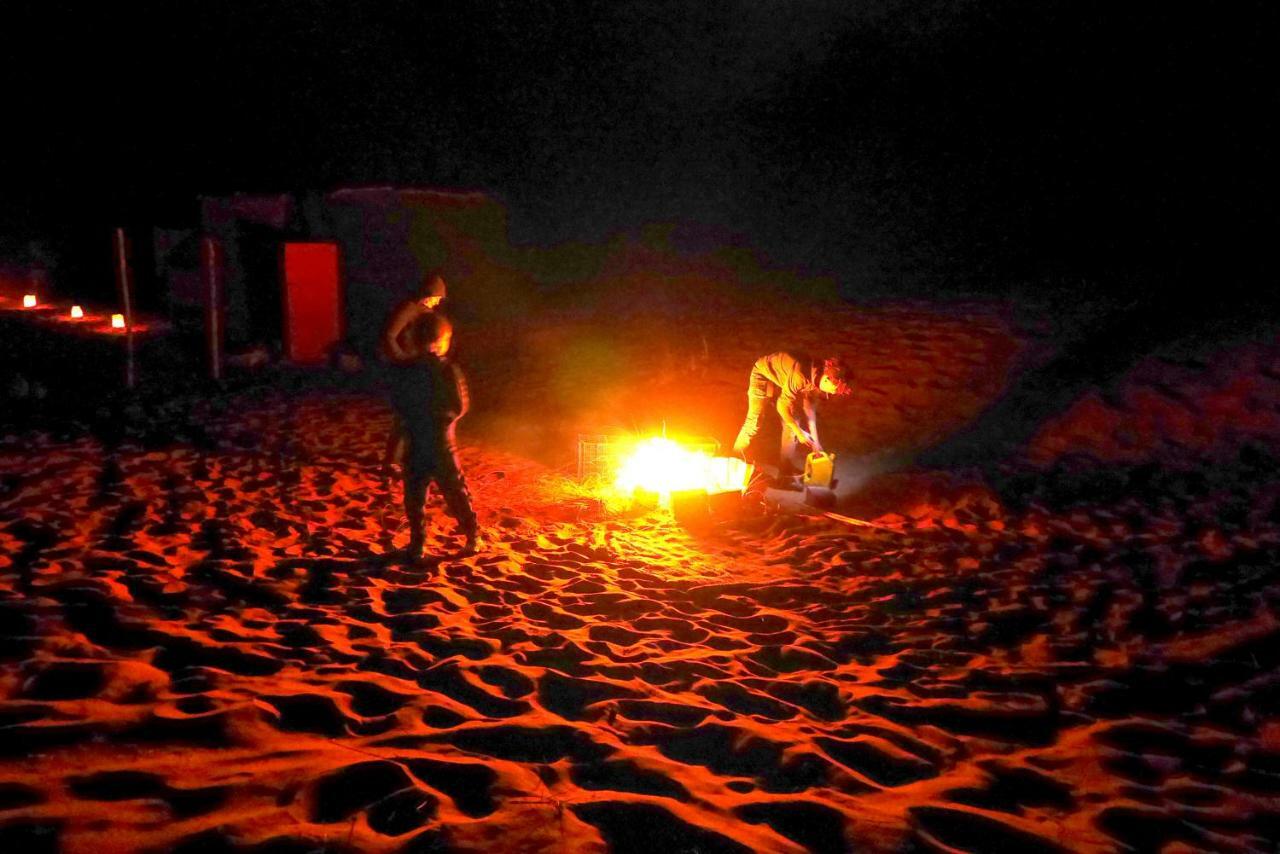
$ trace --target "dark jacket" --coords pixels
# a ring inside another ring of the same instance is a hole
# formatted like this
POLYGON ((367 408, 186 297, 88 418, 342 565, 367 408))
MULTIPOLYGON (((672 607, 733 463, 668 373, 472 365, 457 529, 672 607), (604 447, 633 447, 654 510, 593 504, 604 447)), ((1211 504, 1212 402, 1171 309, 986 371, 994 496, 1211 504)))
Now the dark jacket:
POLYGON ((467 413, 470 404, 469 391, 465 377, 459 367, 450 360, 433 357, 424 357, 407 364, 393 366, 392 403, 397 413, 408 425, 445 429, 467 413))
POLYGON ((458 366, 450 361, 428 357, 407 365, 392 366, 392 405, 400 419, 407 441, 405 452, 406 472, 426 473, 457 472, 455 424, 469 409, 469 394, 465 378, 458 366))

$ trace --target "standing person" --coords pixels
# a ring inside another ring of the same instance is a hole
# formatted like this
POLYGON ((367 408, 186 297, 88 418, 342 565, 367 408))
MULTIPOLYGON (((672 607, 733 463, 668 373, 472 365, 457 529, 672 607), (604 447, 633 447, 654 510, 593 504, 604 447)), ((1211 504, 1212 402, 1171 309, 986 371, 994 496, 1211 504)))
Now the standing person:
POLYGON ((465 379, 459 367, 449 358, 453 326, 441 315, 433 313, 418 328, 418 334, 404 342, 409 359, 393 365, 391 397, 405 443, 402 467, 403 503, 411 535, 405 554, 411 561, 421 557, 424 540, 424 504, 428 486, 434 481, 465 538, 463 554, 471 554, 482 548, 477 519, 457 455, 456 424, 469 408, 469 395, 465 379))
MULTIPOLYGON (((397 305, 390 313, 380 341, 380 353, 383 359, 391 363, 392 386, 396 385, 405 365, 411 364, 435 336, 434 318, 447 293, 446 281, 438 270, 431 270, 424 275, 415 294, 397 305)), ((404 429, 397 414, 395 414, 384 453, 383 470, 384 478, 390 479, 392 464, 403 459, 404 429)))
POLYGON ((755 445, 768 400, 777 397, 776 410, 782 422, 784 441, 807 446, 816 453, 823 450, 818 434, 816 414, 816 400, 818 396, 849 395, 848 371, 838 358, 816 359, 784 352, 778 352, 758 358, 751 370, 748 389, 748 411, 734 444, 734 451, 755 467, 745 495, 757 501, 762 500, 770 479, 758 469, 761 455, 755 445), (796 417, 797 407, 804 413, 806 426, 802 427, 796 417))
POLYGON ((445 280, 438 271, 430 271, 425 274, 415 295, 397 305, 389 317, 382 339, 384 355, 394 363, 413 361, 417 343, 412 339, 414 326, 436 312, 445 299, 447 291, 445 280))

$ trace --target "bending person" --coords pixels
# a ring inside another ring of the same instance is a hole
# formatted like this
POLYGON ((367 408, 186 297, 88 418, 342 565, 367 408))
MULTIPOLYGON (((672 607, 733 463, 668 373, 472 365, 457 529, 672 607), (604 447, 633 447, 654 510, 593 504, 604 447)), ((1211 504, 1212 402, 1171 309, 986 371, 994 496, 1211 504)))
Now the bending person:
POLYGON ((816 412, 816 401, 819 396, 849 395, 848 371, 838 358, 815 359, 783 352, 778 352, 758 358, 751 371, 748 388, 748 411, 734 443, 734 451, 756 467, 746 491, 747 496, 761 501, 770 479, 760 470, 759 464, 764 460, 756 442, 770 399, 776 398, 776 411, 781 421, 784 440, 807 446, 816 453, 824 450, 819 439, 816 412), (804 414, 805 426, 801 425, 797 418, 798 413, 804 414))

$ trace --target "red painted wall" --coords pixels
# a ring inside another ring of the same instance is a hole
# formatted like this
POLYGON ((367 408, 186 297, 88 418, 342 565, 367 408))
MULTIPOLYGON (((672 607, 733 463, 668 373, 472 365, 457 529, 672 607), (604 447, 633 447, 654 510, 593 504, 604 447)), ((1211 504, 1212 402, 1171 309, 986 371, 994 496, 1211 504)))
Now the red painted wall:
POLYGON ((324 361, 330 349, 341 337, 338 249, 336 243, 285 243, 282 250, 285 310, 285 339, 288 358, 293 362, 312 363, 324 361))

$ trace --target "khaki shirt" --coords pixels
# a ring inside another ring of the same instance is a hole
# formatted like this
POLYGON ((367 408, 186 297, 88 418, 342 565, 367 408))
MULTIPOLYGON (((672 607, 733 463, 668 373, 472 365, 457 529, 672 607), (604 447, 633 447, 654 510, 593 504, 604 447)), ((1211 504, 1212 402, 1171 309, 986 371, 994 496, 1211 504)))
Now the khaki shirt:
POLYGON ((760 357, 752 368, 750 394, 771 397, 773 391, 768 385, 776 386, 778 390, 777 410, 784 425, 800 438, 803 432, 795 417, 795 406, 798 401, 805 414, 811 434, 816 434, 816 414, 814 406, 814 395, 818 390, 813 362, 806 358, 797 358, 783 351, 760 357))

